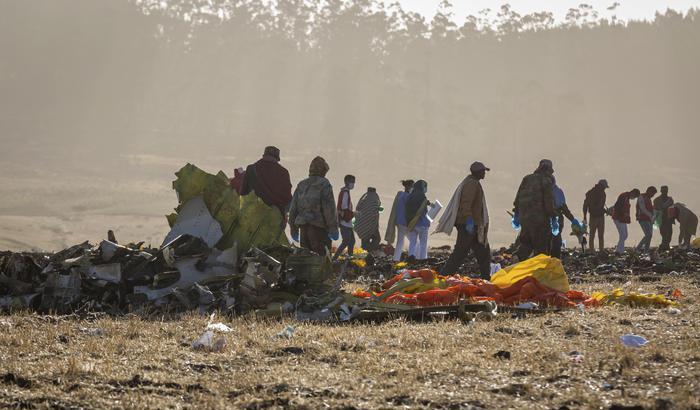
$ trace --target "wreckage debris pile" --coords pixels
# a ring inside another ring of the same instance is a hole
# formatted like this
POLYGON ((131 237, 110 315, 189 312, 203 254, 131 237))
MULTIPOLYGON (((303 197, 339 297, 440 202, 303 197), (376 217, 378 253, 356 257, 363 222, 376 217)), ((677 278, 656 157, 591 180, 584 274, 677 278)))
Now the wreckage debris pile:
POLYGON ((143 243, 119 245, 113 237, 94 247, 86 242, 54 254, 4 252, 0 256, 0 307, 7 309, 28 309, 53 312, 100 311, 117 314, 132 311, 168 310, 173 311, 200 309, 200 313, 216 310, 240 313, 267 307, 279 300, 294 304, 303 292, 327 292, 329 288, 324 284, 332 271, 329 260, 300 249, 290 248, 283 230, 283 220, 278 210, 267 205, 254 194, 240 196, 230 188, 226 174, 211 175, 188 163, 176 173, 177 179, 173 184, 179 203, 174 213, 167 217, 171 230, 159 248, 146 247, 143 243))
MULTIPOLYGON (((0 309, 26 309, 49 312, 101 311, 112 313, 198 310, 202 313, 216 311, 240 314, 254 312, 260 317, 290 314, 301 320, 350 320, 361 312, 398 311, 413 307, 453 305, 465 300, 478 303, 491 301, 504 305, 517 305, 526 301, 553 307, 597 306, 614 303, 641 306, 666 306, 674 304, 679 292, 670 299, 662 295, 643 295, 616 290, 587 295, 569 288, 569 280, 576 282, 587 276, 603 275, 611 280, 619 273, 631 271, 650 274, 700 271, 700 255, 695 251, 671 251, 662 258, 655 255, 641 256, 631 253, 625 256, 569 254, 565 258, 570 277, 560 261, 542 255, 512 266, 510 252, 504 249, 494 255, 494 263, 507 267, 496 272, 489 282, 460 275, 441 277, 433 270, 443 263, 450 249, 436 249, 427 261, 394 264, 390 257, 363 253, 333 266, 329 258, 289 246, 280 211, 267 205, 254 194, 240 196, 230 187, 226 174, 211 175, 189 163, 177 172, 173 186, 179 203, 173 214, 167 216, 171 230, 157 249, 138 242, 120 246, 113 236, 94 247, 86 242, 53 254, 0 252, 0 309), (342 291, 344 280, 352 280, 354 275, 361 282, 376 282, 366 290, 358 290, 351 295, 342 291)), ((466 264, 462 272, 474 271, 466 264)))

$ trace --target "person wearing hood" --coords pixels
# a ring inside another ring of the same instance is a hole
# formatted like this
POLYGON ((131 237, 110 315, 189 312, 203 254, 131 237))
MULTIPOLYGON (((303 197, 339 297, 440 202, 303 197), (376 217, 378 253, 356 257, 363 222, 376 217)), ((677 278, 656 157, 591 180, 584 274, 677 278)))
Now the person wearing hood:
POLYGON ((414 185, 406 200, 405 212, 408 223, 407 228, 409 232, 408 235, 410 244, 409 249, 409 257, 413 257, 417 260, 423 260, 427 259, 429 226, 431 222, 427 215, 429 203, 426 195, 427 191, 427 182, 423 180, 419 180, 414 185))
POLYGON ((680 227, 679 246, 686 249, 691 246, 691 238, 697 233, 698 221, 698 217, 682 203, 675 203, 669 210, 669 216, 670 218, 679 222, 680 227))
POLYGON ((253 191, 265 203, 270 206, 278 208, 284 217, 292 199, 291 190, 292 186, 288 170, 279 164, 280 160, 280 151, 277 147, 271 146, 267 146, 264 151, 263 157, 255 163, 248 166, 243 174, 243 179, 240 190, 240 195, 247 195, 253 191))
POLYGON ((351 200, 350 191, 355 187, 356 178, 352 175, 346 175, 344 179, 344 186, 340 191, 337 204, 337 210, 342 241, 335 254, 333 259, 336 261, 346 248, 349 256, 353 255, 356 241, 353 226, 353 221, 354 215, 352 199, 351 200))
POLYGON ((561 259, 563 243, 562 233, 564 225, 564 218, 568 219, 572 226, 572 230, 574 227, 580 232, 582 228, 581 223, 576 219, 568 207, 564 192, 556 182, 556 178, 552 175, 553 187, 554 205, 558 220, 558 224, 560 228, 558 234, 553 236, 551 248, 551 256, 556 258, 561 259))
POLYGON ((662 240, 658 249, 661 251, 670 249, 670 244, 672 240, 673 232, 674 219, 669 217, 668 209, 674 204, 673 198, 668 195, 669 191, 668 186, 660 186, 660 195, 653 201, 653 205, 655 214, 655 221, 658 221, 658 226, 662 240))
POLYGON ((309 171, 309 177, 298 184, 291 201, 289 216, 289 221, 292 239, 300 243, 302 247, 322 255, 329 251, 333 240, 339 240, 338 218, 332 186, 325 176, 329 170, 329 166, 323 158, 318 155, 311 163, 309 171))
POLYGON ((402 256, 405 240, 408 233, 407 227, 408 223, 406 220, 405 207, 407 198, 414 184, 414 180, 401 180, 404 189, 396 194, 392 207, 385 235, 385 241, 390 244, 395 243, 395 251, 393 257, 393 262, 399 262, 402 256))
POLYGON ((657 191, 656 187, 651 186, 647 188, 645 193, 641 194, 637 200, 636 209, 636 218, 640 225, 644 234, 644 236, 638 245, 636 250, 648 252, 650 249, 653 232, 653 226, 654 212, 652 198, 656 195, 657 191))
POLYGON ((554 173, 552 160, 542 159, 534 173, 526 176, 521 183, 514 202, 514 223, 521 225, 520 244, 516 257, 521 261, 526 260, 532 255, 549 254, 553 233, 560 229, 556 215, 554 202, 552 177, 554 173))
POLYGON ((630 201, 633 199, 637 199, 640 195, 639 189, 635 188, 630 191, 621 193, 618 198, 612 209, 612 218, 619 235, 619 240, 615 251, 617 255, 623 255, 625 251, 625 242, 628 237, 628 226, 631 222, 631 205, 630 201))
POLYGON ((379 231, 379 216, 381 209, 381 202, 375 188, 368 187, 367 192, 359 199, 356 209, 356 216, 355 231, 360 239, 362 248, 369 252, 373 252, 378 249, 381 238, 379 231))
POLYGON ((591 252, 595 251, 594 240, 597 232, 599 243, 599 251, 602 252, 605 248, 604 241, 606 206, 606 195, 605 190, 609 188, 607 180, 601 179, 595 186, 586 193, 583 208, 583 217, 584 223, 588 222, 590 233, 590 240, 589 247, 591 252), (590 221, 586 218, 590 212, 590 221))
POLYGON ((451 234, 452 228, 457 228, 457 239, 452 253, 440 271, 440 275, 450 275, 456 273, 471 251, 473 251, 478 263, 481 279, 490 279, 490 266, 491 260, 490 247, 488 241, 488 230, 489 222, 488 209, 485 194, 480 181, 484 179, 489 168, 480 162, 474 162, 470 167, 470 174, 462 182, 457 189, 439 222, 436 231, 451 234))

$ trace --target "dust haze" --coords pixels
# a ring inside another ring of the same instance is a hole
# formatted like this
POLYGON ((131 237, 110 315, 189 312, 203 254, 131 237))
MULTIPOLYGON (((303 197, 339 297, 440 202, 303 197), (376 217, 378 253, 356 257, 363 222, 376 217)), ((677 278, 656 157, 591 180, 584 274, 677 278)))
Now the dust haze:
MULTIPOLYGON (((505 7, 455 22, 447 2, 431 20, 373 0, 320 1, 281 0, 271 7, 258 0, 175 1, 7 0, 0 4, 0 249, 59 249, 85 240, 98 241, 112 228, 121 242, 144 240, 158 246, 168 229, 164 216, 177 204, 171 185, 176 170, 189 161, 210 172, 232 172, 258 159, 266 145, 277 145, 295 184, 307 175, 309 161, 319 153, 328 160, 336 193, 346 173, 357 175, 356 198, 369 186, 376 187, 387 209, 403 178, 426 179, 430 196, 446 203, 473 161, 481 160, 492 169, 484 183, 492 218, 492 243, 508 246, 514 238, 506 211, 510 208, 520 181, 543 157, 554 160, 557 180, 567 194, 569 206, 580 219, 583 196, 601 177, 609 180, 608 202, 610 206, 621 191, 669 184, 673 198, 700 212, 700 167, 698 163, 700 119, 700 10, 683 14, 669 11, 650 22, 627 22, 598 18, 595 10, 584 5, 570 12, 565 22, 558 23, 546 12, 522 16, 505 7)), ((606 246, 613 246, 617 234, 608 219, 606 246)), ((629 245, 641 236, 638 224, 631 224, 629 245)), ((431 236, 432 246, 453 242, 452 237, 431 236)))

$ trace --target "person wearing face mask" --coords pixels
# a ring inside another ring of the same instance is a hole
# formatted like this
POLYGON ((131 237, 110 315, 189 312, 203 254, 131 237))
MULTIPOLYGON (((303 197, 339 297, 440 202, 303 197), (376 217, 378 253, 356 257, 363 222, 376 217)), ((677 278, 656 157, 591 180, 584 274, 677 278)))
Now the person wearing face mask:
POLYGON ((441 275, 450 275, 456 273, 472 250, 478 262, 481 279, 490 279, 490 271, 491 255, 488 237, 489 218, 487 204, 483 188, 480 181, 484 179, 489 168, 480 162, 474 162, 470 167, 470 175, 466 177, 458 187, 440 220, 435 232, 441 232, 450 235, 454 227, 457 229, 457 239, 452 253, 440 272, 441 275))
POLYGON ((550 248, 552 239, 559 231, 558 221, 555 208, 553 191, 553 182, 552 177, 554 173, 552 160, 542 159, 534 173, 525 176, 518 190, 514 204, 514 223, 521 225, 520 246, 517 252, 517 256, 520 261, 528 259, 531 255, 550 254, 550 248))
POLYGON ((352 221, 354 217, 353 207, 350 192, 354 187, 356 179, 353 175, 346 175, 344 179, 344 186, 340 191, 337 204, 337 210, 342 241, 335 254, 333 259, 336 261, 346 248, 349 256, 353 255, 356 241, 352 221))

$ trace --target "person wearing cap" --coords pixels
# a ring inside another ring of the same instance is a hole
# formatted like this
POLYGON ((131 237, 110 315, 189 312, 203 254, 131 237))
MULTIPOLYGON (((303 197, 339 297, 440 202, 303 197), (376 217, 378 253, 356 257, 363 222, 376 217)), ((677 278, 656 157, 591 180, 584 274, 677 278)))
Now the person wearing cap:
POLYGON ((261 159, 246 168, 240 192, 241 195, 247 195, 253 191, 265 203, 270 206, 278 208, 284 217, 285 217, 293 196, 291 192, 292 186, 290 176, 288 170, 279 164, 280 160, 280 151, 277 147, 269 146, 265 148, 264 153, 261 159))
POLYGON ((480 181, 484 179, 489 168, 480 162, 474 162, 470 167, 470 173, 457 188, 450 202, 446 208, 438 224, 436 232, 451 234, 453 228, 457 228, 457 239, 452 253, 441 270, 441 275, 448 275, 456 273, 469 255, 472 250, 477 259, 481 278, 490 280, 490 269, 491 257, 488 239, 489 217, 487 204, 484 191, 480 181))
POLYGON ((605 249, 604 245, 604 241, 606 206, 606 195, 605 190, 609 188, 607 180, 601 179, 595 186, 586 193, 583 205, 583 222, 588 224, 590 233, 590 239, 589 246, 592 253, 595 249, 594 245, 596 233, 598 234, 599 250, 601 252, 605 249), (590 213, 590 220, 587 218, 590 213))
POLYGON ((618 197, 612 209, 612 218, 619 235, 619 240, 615 251, 618 256, 623 255, 625 251, 625 242, 628 237, 628 226, 631 222, 631 206, 630 201, 633 199, 637 199, 640 195, 639 189, 635 188, 630 191, 621 193, 618 197))
POLYGON ((661 251, 670 249, 670 244, 672 239, 673 231, 674 219, 669 217, 668 210, 674 203, 673 198, 668 195, 669 191, 668 186, 660 186, 660 194, 653 202, 655 216, 654 220, 658 222, 659 231, 662 239, 661 243, 658 249, 661 251))
POLYGON ((543 159, 536 170, 531 174, 524 177, 518 190, 514 203, 514 220, 520 224, 521 228, 519 249, 516 253, 519 260, 523 261, 534 255, 544 254, 549 255, 553 235, 551 231, 560 230, 556 214, 553 190, 553 177, 554 172, 552 160, 543 159))
POLYGON ((329 251, 333 240, 339 240, 338 218, 332 186, 325 176, 329 170, 329 166, 323 157, 317 156, 311 163, 309 170, 309 177, 298 184, 296 188, 290 205, 289 218, 291 237, 296 242, 300 242, 302 247, 322 255, 329 251))
POLYGON ((657 191, 656 187, 651 186, 647 188, 645 193, 641 194, 637 200, 636 209, 636 218, 640 225, 644 234, 644 236, 638 245, 636 250, 648 252, 650 249, 653 232, 653 218, 654 220, 653 211, 654 213, 652 198, 656 195, 657 191))

